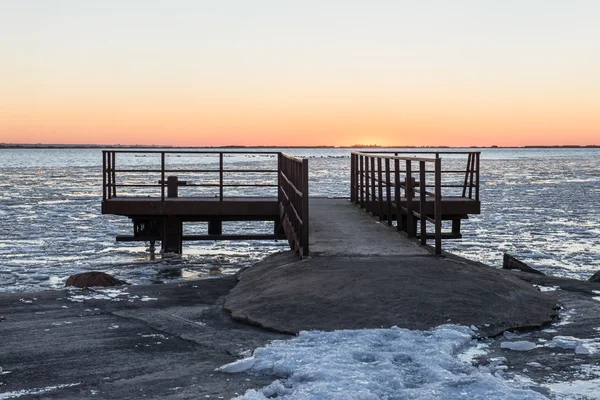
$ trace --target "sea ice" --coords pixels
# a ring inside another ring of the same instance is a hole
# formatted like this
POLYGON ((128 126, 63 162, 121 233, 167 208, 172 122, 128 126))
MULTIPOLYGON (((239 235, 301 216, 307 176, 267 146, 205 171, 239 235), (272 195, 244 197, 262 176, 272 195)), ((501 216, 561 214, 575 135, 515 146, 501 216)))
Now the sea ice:
POLYGON ((526 388, 527 385, 507 381, 494 375, 488 367, 475 367, 469 362, 461 361, 458 356, 476 344, 472 339, 476 334, 466 326, 444 325, 428 331, 414 331, 395 327, 388 329, 344 330, 329 332, 312 331, 302 332, 295 338, 284 341, 274 341, 269 345, 255 350, 253 356, 225 365, 217 370, 225 372, 243 371, 253 374, 273 375, 280 378, 261 390, 251 390, 237 399, 264 400, 268 398, 291 399, 327 398, 332 399, 380 399, 397 398, 428 399, 432 398, 445 399, 465 398, 474 399, 512 399, 525 400, 546 398, 539 393, 526 388))
POLYGON ((529 351, 535 348, 536 348, 536 344, 532 342, 526 341, 517 341, 513 342, 502 342, 500 346, 501 348, 508 349, 516 351, 529 351))

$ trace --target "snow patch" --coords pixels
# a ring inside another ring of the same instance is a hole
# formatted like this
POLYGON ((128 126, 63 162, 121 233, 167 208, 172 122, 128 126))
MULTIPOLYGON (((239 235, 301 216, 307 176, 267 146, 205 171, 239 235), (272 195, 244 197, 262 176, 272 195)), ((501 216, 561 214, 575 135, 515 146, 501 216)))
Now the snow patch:
POLYGON ((295 338, 284 341, 274 341, 270 345, 256 349, 253 356, 223 366, 217 370, 224 372, 237 372, 242 371, 253 374, 272 375, 281 378, 261 390, 250 390, 236 399, 264 400, 268 398, 289 399, 323 398, 346 399, 371 399, 404 398, 422 399, 435 398, 445 399, 464 398, 501 399, 545 399, 541 394, 527 388, 528 384, 506 381, 487 367, 475 367, 469 362, 461 361, 459 355, 476 346, 473 339, 476 335, 468 326, 444 325, 428 331, 416 331, 394 327, 388 329, 342 330, 333 332, 303 331, 295 338))
POLYGON ((590 380, 576 380, 564 382, 549 383, 545 385, 549 388, 558 399, 597 399, 600 392, 600 379, 594 379, 590 380))
POLYGON ((26 389, 15 391, 0 393, 0 400, 16 398, 20 397, 25 396, 37 395, 53 391, 64 388, 78 386, 82 383, 80 382, 76 383, 68 384, 62 384, 40 388, 26 389))
POLYGON ((547 286, 534 284, 533 286, 536 287, 539 291, 544 292, 555 291, 560 289, 560 286, 547 286))

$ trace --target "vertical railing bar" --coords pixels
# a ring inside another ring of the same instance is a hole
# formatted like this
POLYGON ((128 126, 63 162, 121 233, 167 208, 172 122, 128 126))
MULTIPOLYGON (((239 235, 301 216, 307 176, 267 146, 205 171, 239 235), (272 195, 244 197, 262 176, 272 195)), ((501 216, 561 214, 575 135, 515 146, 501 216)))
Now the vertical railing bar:
POLYGON ((396 212, 397 231, 405 230, 404 227, 402 215, 401 202, 400 174, 400 160, 395 158, 394 163, 394 196, 396 212))
POLYGON ((390 179, 391 181, 390 170, 390 159, 386 157, 385 161, 386 189, 387 216, 387 222, 388 226, 392 226, 392 210, 391 189, 391 184, 390 179))
POLYGON ((161 152, 161 202, 164 202, 165 198, 165 151, 161 152))
POLYGON ((479 197, 480 179, 480 154, 479 151, 476 155, 476 196, 475 200, 478 201, 479 201, 479 197))
POLYGON ((381 157, 378 157, 377 160, 378 185, 378 196, 379 220, 382 221, 383 219, 383 182, 382 165, 382 161, 381 157))
POLYGON ((419 215, 420 219, 420 241, 421 245, 426 245, 427 235, 427 228, 426 230, 427 222, 426 199, 427 196, 426 191, 426 165, 425 161, 419 161, 419 169, 420 181, 419 185, 420 193, 420 197, 419 201, 420 205, 419 215))
POLYGON ((303 201, 302 208, 303 206, 302 215, 302 235, 303 255, 308 256, 309 254, 309 178, 308 163, 308 159, 302 159, 302 173, 303 177, 302 184, 302 193, 303 201))
POLYGON ((219 199, 222 203, 223 199, 223 185, 224 163, 223 156, 224 158, 223 152, 219 152, 219 199))
POLYGON ((278 205, 281 206, 282 202, 282 197, 283 197, 281 193, 282 187, 281 189, 282 181, 281 177, 282 169, 282 154, 280 151, 277 156, 277 193, 278 205))
POLYGON ((360 180, 360 189, 359 193, 360 199, 360 204, 361 208, 365 208, 365 204, 364 183, 364 156, 362 155, 358 155, 359 159, 359 166, 360 174, 359 178, 360 180))
POLYGON ((371 192, 371 213, 374 217, 375 213, 375 209, 376 193, 375 187, 376 183, 375 172, 375 157, 371 155, 370 160, 370 164, 371 180, 370 178, 371 186, 370 188, 371 192))
POLYGON ((472 193, 474 177, 475 161, 475 155, 476 154, 472 153, 473 155, 471 158, 470 178, 469 183, 469 199, 472 199, 472 193))
POLYGON ((102 168, 103 182, 102 186, 103 196, 103 201, 107 200, 106 189, 106 163, 106 152, 104 149, 102 152, 102 168))
POLYGON ((441 255, 442 251, 441 249, 442 231, 442 205, 441 182, 441 159, 437 158, 435 162, 435 199, 434 206, 435 240, 435 255, 441 255))
POLYGON ((112 199, 112 182, 111 163, 112 157, 110 153, 110 151, 107 155, 107 170, 106 172, 108 181, 107 184, 107 189, 108 199, 112 199))
POLYGON ((410 160, 406 160, 406 170, 405 187, 405 191, 407 214, 407 233, 409 237, 415 237, 415 230, 412 200, 413 195, 412 180, 412 166, 410 160))
POLYGON ((114 150, 112 153, 112 173, 113 193, 113 197, 117 197, 116 188, 116 153, 114 150))
POLYGON ((369 162, 369 158, 366 156, 364 156, 364 165, 365 169, 364 173, 365 177, 365 183, 364 187, 365 197, 365 203, 364 208, 367 212, 370 211, 370 183, 369 162))
POLYGON ((351 163, 350 178, 350 201, 354 203, 356 199, 355 198, 355 157, 353 153, 351 153, 350 158, 351 163))
POLYGON ((467 163, 464 180, 463 187, 462 197, 466 197, 466 192, 468 181, 469 172, 469 168, 471 163, 471 158, 473 153, 469 152, 468 154, 467 163))

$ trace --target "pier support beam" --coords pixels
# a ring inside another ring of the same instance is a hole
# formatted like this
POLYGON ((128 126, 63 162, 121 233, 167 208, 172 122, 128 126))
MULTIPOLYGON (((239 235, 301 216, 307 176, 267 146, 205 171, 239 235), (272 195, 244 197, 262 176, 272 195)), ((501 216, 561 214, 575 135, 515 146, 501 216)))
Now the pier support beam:
POLYGON ((163 224, 163 228, 162 253, 168 253, 168 252, 180 254, 182 253, 182 239, 183 231, 181 218, 175 217, 165 217, 163 224))
POLYGON ((218 219, 215 219, 208 221, 208 234, 211 235, 221 235, 222 233, 222 221, 218 219))

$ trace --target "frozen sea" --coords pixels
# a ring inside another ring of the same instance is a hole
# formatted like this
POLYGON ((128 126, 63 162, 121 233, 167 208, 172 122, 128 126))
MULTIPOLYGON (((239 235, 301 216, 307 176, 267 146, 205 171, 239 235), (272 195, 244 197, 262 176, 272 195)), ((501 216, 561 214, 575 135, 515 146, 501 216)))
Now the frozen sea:
MULTIPOLYGON (((231 273, 243 265, 249 265, 270 253, 286 249, 285 242, 268 241, 228 242, 185 242, 182 256, 163 256, 149 253, 147 243, 116 243, 116 234, 131 234, 131 222, 125 217, 102 215, 100 211, 102 175, 101 174, 101 149, 0 149, 0 291, 33 291, 62 287, 67 277, 74 273, 91 270, 105 271, 133 283, 159 282, 171 278, 157 275, 159 271, 170 268, 182 268, 181 280, 205 276, 213 266, 231 273)), ((600 268, 600 148, 574 149, 481 149, 481 189, 482 213, 462 222, 463 239, 443 241, 445 250, 496 267, 501 265, 503 252, 508 252, 549 274, 586 279, 600 268)), ((309 158, 311 196, 349 197, 349 149, 283 149, 291 154, 309 158)), ((250 166, 273 167, 275 156, 241 155, 225 159, 232 168, 246 168, 250 166)), ((146 167, 157 162, 156 155, 118 155, 118 167, 146 167)), ((231 233, 244 231, 269 232, 271 224, 225 223, 224 230, 231 233)), ((177 165, 197 167, 198 163, 210 164, 216 160, 181 156, 173 159, 177 165)), ((443 165, 463 167, 463 159, 444 158, 443 165)), ((187 224, 186 233, 202 231, 206 226, 187 224)), ((263 188, 259 194, 274 194, 274 188, 263 188)))
MULTIPOLYGON (((131 222, 125 217, 101 215, 101 149, 0 149, 0 292, 38 291, 63 287, 68 275, 89 270, 105 271, 136 284, 171 281, 209 276, 211 268, 218 267, 227 273, 260 260, 267 254, 287 249, 284 242, 260 241, 236 242, 185 242, 183 255, 151 254, 146 243, 116 243, 116 234, 131 234, 131 222), (181 269, 181 276, 160 275, 164 269, 181 269)), ((559 399, 593 399, 600 390, 600 372, 596 366, 588 366, 583 380, 538 385, 524 375, 505 374, 501 364, 482 367, 473 365, 474 356, 487 350, 473 338, 476 332, 461 326, 442 326, 429 331, 411 331, 397 328, 354 331, 304 332, 292 340, 278 341, 256 350, 236 363, 222 367, 221 371, 276 375, 280 378, 267 387, 240 394, 245 399, 281 398, 286 399, 478 399, 535 399, 549 397, 559 399)), ((502 253, 508 252, 551 275, 586 279, 600 268, 600 149, 481 149, 481 187, 482 213, 462 222, 463 239, 443 241, 445 250, 498 268, 502 263, 502 253)), ((311 196, 349 197, 349 149, 284 149, 287 153, 309 158, 311 196)), ((272 167, 276 157, 249 154, 229 157, 227 161, 236 168, 272 167)), ((558 338, 552 345, 572 347, 574 356, 583 357, 577 349, 600 352, 600 342, 558 338)), ((118 157, 118 167, 146 167, 157 161, 154 155, 118 157)), ((266 232, 273 228, 269 223, 225 224, 224 231, 232 233, 245 231, 266 232)), ((199 163, 215 168, 215 160, 181 156, 170 160, 179 167, 196 168, 199 163)), ((464 168, 464 159, 449 157, 443 160, 443 166, 464 168)), ((527 352, 532 343, 518 341, 508 345, 527 352)), ((206 225, 185 226, 186 233, 205 230, 206 225)), ((21 393, 4 393, 0 398, 19 397, 21 393)), ((274 194, 274 189, 266 188, 255 194, 274 194)), ((134 183, 136 177, 126 177, 126 181, 134 183)))

